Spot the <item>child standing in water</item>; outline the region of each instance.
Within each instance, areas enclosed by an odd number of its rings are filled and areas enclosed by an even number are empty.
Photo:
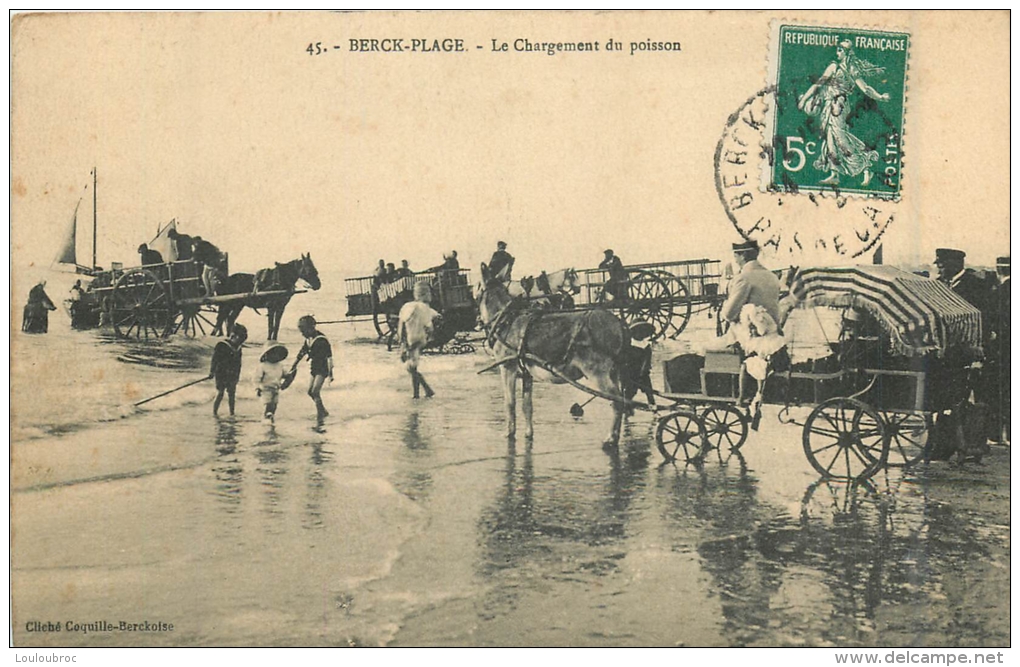
[[[257,393],[262,399],[264,406],[264,418],[270,421],[274,420],[280,393],[283,388],[284,377],[286,373],[282,362],[289,355],[286,347],[278,343],[270,342],[260,358],[260,365],[256,373],[255,381],[257,388]]]
[[[218,411],[225,391],[227,393],[229,413],[232,417],[235,412],[235,401],[236,387],[240,377],[242,348],[243,344],[247,337],[247,329],[242,325],[236,323],[231,334],[227,340],[221,341],[216,345],[212,359],[209,377],[215,378],[217,393],[213,406],[214,416],[218,415]]]
[[[310,315],[305,315],[298,320],[298,328],[306,340],[298,354],[291,371],[295,371],[299,363],[305,356],[309,357],[311,372],[311,379],[308,392],[316,406],[318,422],[322,422],[329,413],[323,405],[320,394],[326,379],[333,380],[333,361],[330,343],[326,337],[316,329],[316,320]]]

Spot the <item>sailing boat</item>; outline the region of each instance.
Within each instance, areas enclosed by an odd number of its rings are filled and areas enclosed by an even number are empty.
[[[94,277],[101,271],[96,262],[97,217],[96,170],[93,168],[93,216],[92,247],[92,265],[88,266],[79,263],[77,258],[78,216],[82,199],[78,200],[63,244],[54,262],[58,264],[75,266],[75,273]],[[99,326],[101,318],[101,304],[95,295],[82,289],[78,280],[74,289],[75,297],[64,302],[71,317],[72,327],[76,329],[87,329]]]
[[[62,247],[55,260],[56,264],[74,265],[76,273],[92,276],[102,269],[96,264],[97,217],[96,170],[93,168],[93,214],[92,245],[92,265],[88,266],[78,263],[77,256],[77,241],[78,215],[82,199],[78,200]]]

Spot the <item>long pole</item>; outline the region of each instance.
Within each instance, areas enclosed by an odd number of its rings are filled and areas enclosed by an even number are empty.
[[[94,166],[93,173],[94,178],[93,191],[94,205],[93,214],[93,233],[92,264],[94,270],[97,266],[97,190],[96,192],[97,176],[96,169]]]
[[[187,383],[178,387],[161,393],[133,404],[135,406],[139,406],[148,402],[194,385],[211,379],[211,376],[207,376]]]

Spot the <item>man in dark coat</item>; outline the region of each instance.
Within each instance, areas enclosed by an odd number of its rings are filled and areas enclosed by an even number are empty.
[[[959,250],[946,248],[938,248],[936,252],[935,264],[938,270],[938,279],[976,308],[981,311],[984,336],[986,340],[990,332],[988,328],[990,294],[986,283],[977,276],[973,270],[965,268],[965,253]]]
[[[599,264],[598,268],[608,272],[608,278],[604,286],[604,292],[613,299],[625,299],[627,296],[627,286],[628,274],[621,260],[611,248],[604,251],[604,260]]]
[[[995,309],[993,318],[991,340],[987,354],[986,368],[988,375],[989,393],[992,399],[991,408],[993,416],[993,423],[989,430],[989,435],[992,441],[1010,443],[1010,396],[1011,360],[1010,337],[1011,333],[1010,318],[1011,296],[1010,265],[1010,256],[997,257],[996,270],[999,282],[994,294]]]
[[[504,282],[509,282],[512,280],[511,275],[514,257],[506,251],[507,245],[504,241],[497,242],[497,249],[493,254],[490,260],[489,269],[492,275],[497,277]]]
[[[943,360],[944,374],[940,383],[944,386],[945,395],[939,398],[939,406],[947,406],[950,410],[940,417],[941,430],[950,433],[937,438],[930,456],[935,460],[949,459],[955,451],[965,452],[983,448],[986,444],[983,439],[980,443],[972,442],[973,437],[964,435],[970,432],[969,424],[972,407],[969,400],[972,389],[976,403],[988,405],[995,400],[987,392],[988,383],[987,378],[978,368],[969,366],[979,360],[959,349],[950,349]],[[992,300],[987,284],[971,270],[965,268],[965,252],[949,248],[938,248],[936,252],[935,264],[938,272],[937,279],[981,312],[983,344],[987,347],[990,338],[992,317],[989,308]]]
[[[142,244],[138,247],[138,251],[141,257],[141,266],[164,264],[162,256],[158,251],[148,248],[147,244]]]
[[[206,296],[214,296],[217,279],[216,281],[216,273],[222,260],[222,254],[218,248],[211,243],[203,239],[199,236],[195,236],[194,240],[193,259],[203,267],[202,276],[202,280]]]
[[[180,261],[192,259],[193,255],[195,240],[190,236],[185,234],[181,234],[174,228],[167,232],[167,236],[172,242],[175,250],[176,260]]]

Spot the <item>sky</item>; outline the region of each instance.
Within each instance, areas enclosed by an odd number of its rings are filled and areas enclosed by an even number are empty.
[[[229,252],[232,271],[249,271],[310,252],[319,267],[345,275],[368,274],[380,258],[421,269],[441,263],[444,252],[457,249],[463,266],[475,269],[505,239],[521,273],[596,265],[610,246],[628,263],[730,257],[730,243],[739,240],[715,190],[714,155],[730,114],[763,87],[767,77],[771,14],[765,13],[377,13],[186,13],[21,15],[12,24],[11,232],[15,291],[22,271],[49,264],[81,196],[79,250],[87,264],[91,241],[91,169],[98,168],[98,263],[135,263],[135,248],[173,218],[185,233],[199,234]],[[883,242],[886,263],[929,263],[937,246],[962,247],[972,264],[989,265],[1009,244],[1009,13],[808,13],[783,18],[810,23],[893,26],[911,33],[903,195]],[[351,53],[351,38],[464,38],[464,53]],[[512,50],[519,38],[536,41],[600,41],[600,53],[525,53]],[[679,41],[683,51],[628,54],[630,41]],[[819,228],[842,223],[807,206],[799,223]],[[775,257],[773,263],[834,261],[825,257]],[[609,37],[624,44],[622,54],[603,51]],[[509,53],[492,52],[492,41],[510,43]],[[317,41],[328,47],[321,55],[306,52]]]

